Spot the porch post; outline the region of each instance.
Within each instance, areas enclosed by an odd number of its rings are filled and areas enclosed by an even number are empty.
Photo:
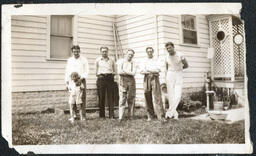
[[[230,52],[231,66],[231,81],[235,81],[235,74],[234,67],[235,69],[234,65],[235,67],[234,62],[234,56],[233,41],[233,37],[232,22],[232,17],[230,17],[229,20],[228,24],[229,22],[229,28],[231,37],[230,42]]]

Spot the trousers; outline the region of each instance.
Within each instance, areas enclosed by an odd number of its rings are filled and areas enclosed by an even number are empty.
[[[176,110],[181,99],[182,91],[183,79],[183,75],[182,71],[168,71],[166,76],[166,80],[168,96],[169,105],[169,109],[167,110],[168,114],[171,114],[173,116],[178,116],[178,114],[177,110]]]
[[[120,76],[119,87],[119,98],[120,96],[119,105],[119,119],[123,119],[124,113],[125,113],[126,101],[128,105],[128,118],[134,116],[134,109],[135,101],[136,89],[136,85],[135,80],[133,76]]]
[[[164,113],[163,105],[161,95],[160,87],[159,76],[158,75],[148,74],[144,76],[144,84],[143,82],[144,88],[144,93],[146,106],[147,114],[148,118],[153,118],[154,114],[155,112],[156,114],[158,119],[160,119],[163,117]],[[154,99],[154,103],[153,105],[153,101]]]
[[[99,75],[97,79],[97,89],[99,100],[99,110],[100,108],[99,115],[101,117],[105,117],[105,97],[107,94],[107,102],[109,109],[109,117],[112,118],[114,117],[114,111],[113,94],[113,90],[114,78],[112,74],[107,74],[103,75]]]

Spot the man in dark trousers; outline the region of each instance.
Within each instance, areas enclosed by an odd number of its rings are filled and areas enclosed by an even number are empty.
[[[96,59],[95,65],[96,65],[97,86],[98,95],[99,99],[99,109],[100,107],[99,115],[101,118],[105,118],[105,95],[107,95],[107,101],[109,108],[109,118],[114,118],[114,107],[113,94],[113,90],[115,70],[115,63],[108,55],[108,47],[101,47],[100,50],[102,56]]]

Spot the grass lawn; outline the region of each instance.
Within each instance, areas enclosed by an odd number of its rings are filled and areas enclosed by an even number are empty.
[[[200,121],[187,118],[181,118],[178,120],[169,119],[167,123],[162,123],[157,120],[153,120],[147,123],[144,109],[138,109],[135,113],[136,119],[132,120],[125,120],[120,124],[116,118],[116,120],[98,118],[98,112],[91,113],[87,113],[87,120],[80,122],[78,119],[73,125],[68,121],[69,115],[61,113],[39,114],[41,113],[31,114],[13,114],[12,121],[13,131],[13,144],[16,145],[63,144],[201,144],[224,143],[244,143],[244,121],[240,121],[232,124],[227,124],[222,122],[212,121]],[[116,116],[119,112],[115,112]]]

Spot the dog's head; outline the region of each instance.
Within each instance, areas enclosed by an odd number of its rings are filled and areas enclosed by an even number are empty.
[[[75,82],[79,80],[80,78],[79,74],[76,72],[72,72],[71,75],[71,80],[75,81]]]
[[[166,83],[162,83],[160,86],[162,94],[163,93],[167,93],[167,88]]]

